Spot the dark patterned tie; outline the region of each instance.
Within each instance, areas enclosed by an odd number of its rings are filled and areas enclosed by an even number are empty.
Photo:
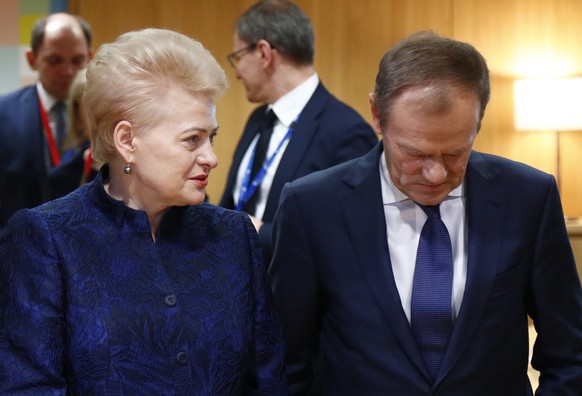
[[[412,291],[411,310],[411,328],[426,364],[433,379],[434,379],[439,369],[449,341],[453,326],[451,297],[452,293],[453,261],[450,236],[440,216],[439,206],[425,206],[419,205],[428,216],[421,232],[416,261]]]
[[[267,157],[267,153],[271,137],[273,132],[273,128],[276,121],[277,117],[271,108],[266,115],[266,118],[259,136],[257,144],[251,171],[250,180],[252,182],[262,167]],[[244,211],[252,215],[255,215],[257,202],[258,200],[260,188],[257,188],[254,193],[247,202],[243,208]]]
[[[55,116],[56,123],[55,124],[55,139],[57,148],[61,153],[66,134],[66,106],[64,102],[58,102],[53,105],[51,112],[53,112]]]

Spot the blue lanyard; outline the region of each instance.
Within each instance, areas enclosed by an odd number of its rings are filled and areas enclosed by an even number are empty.
[[[264,162],[262,167],[251,183],[250,178],[253,163],[257,148],[257,144],[256,143],[247,166],[242,184],[238,202],[236,210],[241,211],[244,206],[255,192],[263,180],[266,174],[268,169],[280,151],[282,147],[291,137],[295,125],[299,116],[298,116],[296,120],[292,122],[285,136],[279,143],[274,153]]]

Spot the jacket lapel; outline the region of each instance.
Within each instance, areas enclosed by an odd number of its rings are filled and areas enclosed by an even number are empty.
[[[221,199],[220,206],[231,208],[235,208],[236,204],[233,200],[233,194],[237,176],[242,160],[252,141],[266,121],[265,113],[267,105],[263,105],[255,109],[249,118],[242,135],[237,145],[235,150],[227,179],[227,182]]]
[[[18,112],[27,113],[26,116],[21,118],[25,124],[23,130],[27,133],[25,138],[27,147],[32,147],[31,157],[34,159],[34,170],[41,180],[46,176],[48,172],[47,165],[45,161],[45,152],[47,145],[45,142],[45,132],[41,121],[40,112],[40,105],[36,85],[28,87],[26,92],[22,97],[19,106]],[[43,187],[43,182],[38,186],[42,191]]]
[[[352,189],[340,199],[345,226],[353,245],[364,278],[376,302],[384,316],[386,324],[390,327],[401,346],[414,364],[428,376],[424,362],[414,339],[407,319],[402,308],[400,298],[393,276],[388,248],[378,163],[383,151],[381,141],[376,149],[358,161],[344,180]],[[502,227],[501,204],[502,190],[495,184],[496,172],[488,167],[479,153],[473,153],[469,162],[465,180],[466,190],[466,207],[468,223],[468,256],[466,285],[462,304],[441,369],[435,381],[434,387],[443,379],[467,346],[481,315],[494,282],[500,251],[499,231]]]
[[[401,304],[400,298],[392,272],[387,239],[385,217],[383,207],[379,167],[380,155],[383,155],[382,142],[379,142],[375,149],[360,160],[343,181],[354,189],[340,199],[345,226],[353,246],[363,276],[387,324],[403,349],[420,370],[425,371],[424,362],[412,335],[409,324]]]
[[[503,193],[501,187],[494,183],[497,176],[494,170],[489,167],[480,153],[473,152],[470,158],[465,179],[466,205],[468,224],[468,251],[467,276],[463,300],[443,362],[440,372],[437,377],[435,385],[444,377],[467,346],[480,318],[494,282],[501,245],[500,231],[503,227],[502,223],[504,216],[500,215],[502,209],[501,200]]]
[[[306,152],[311,144],[319,125],[318,117],[324,109],[326,103],[330,96],[327,91],[320,82],[313,95],[304,108],[294,128],[293,134],[284,152],[274,177],[267,202],[263,219],[270,222],[275,213],[283,186],[288,181],[296,179],[295,177],[297,169],[301,164]]]

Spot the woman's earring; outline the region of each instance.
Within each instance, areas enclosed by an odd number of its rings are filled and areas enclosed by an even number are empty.
[[[124,173],[126,174],[130,174],[132,171],[132,169],[129,163],[123,168]]]

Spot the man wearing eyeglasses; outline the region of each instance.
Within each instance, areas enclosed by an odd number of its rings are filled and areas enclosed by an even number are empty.
[[[288,0],[266,0],[255,3],[238,18],[234,34],[233,51],[227,58],[236,71],[236,76],[244,85],[248,101],[262,104],[250,115],[235,152],[220,205],[227,208],[243,210],[250,214],[260,236],[267,266],[271,256],[271,223],[279,202],[279,196],[284,184],[314,171],[321,170],[367,153],[374,147],[378,140],[372,129],[356,111],[332,96],[320,81],[313,67],[314,51],[314,34],[310,19],[298,6]]]

